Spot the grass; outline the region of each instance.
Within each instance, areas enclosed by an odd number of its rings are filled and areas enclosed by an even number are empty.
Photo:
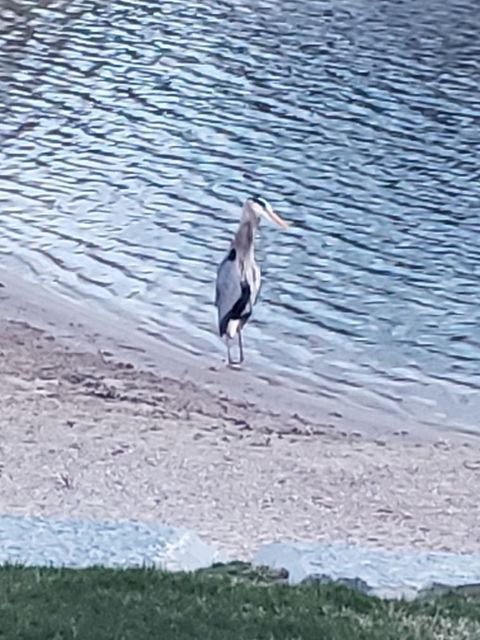
[[[480,640],[480,599],[474,596],[446,595],[435,600],[412,603],[384,601],[362,595],[344,587],[312,585],[288,588],[277,574],[255,571],[239,563],[193,574],[170,574],[144,569],[119,571],[100,568],[81,570],[24,568],[11,566],[0,568],[0,640],[8,640],[131,640],[155,639],[168,640],[198,639],[205,640],[461,640]]]

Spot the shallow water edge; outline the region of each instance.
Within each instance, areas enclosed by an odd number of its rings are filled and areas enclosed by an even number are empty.
[[[78,349],[99,352],[106,358],[131,363],[135,366],[163,377],[170,377],[189,382],[215,395],[225,403],[231,399],[268,412],[279,420],[295,420],[312,433],[346,435],[353,437],[412,439],[416,441],[436,441],[446,439],[457,442],[479,442],[476,433],[462,433],[455,429],[421,428],[410,431],[409,426],[393,414],[386,423],[384,415],[371,410],[339,402],[338,398],[332,398],[320,388],[316,393],[307,388],[302,392],[291,388],[269,371],[249,366],[248,361],[242,370],[230,370],[216,352],[196,355],[168,343],[167,339],[149,336],[139,330],[133,317],[114,309],[96,308],[94,304],[74,301],[36,283],[24,279],[12,271],[0,269],[1,296],[4,318],[27,324],[45,330],[55,338]]]

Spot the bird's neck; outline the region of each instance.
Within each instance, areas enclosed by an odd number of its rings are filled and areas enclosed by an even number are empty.
[[[254,252],[254,246],[255,234],[257,227],[256,221],[249,218],[245,219],[242,219],[235,235],[235,245],[240,254],[243,259],[249,256],[253,258]]]

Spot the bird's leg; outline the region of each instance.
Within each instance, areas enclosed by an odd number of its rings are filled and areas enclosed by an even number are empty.
[[[226,337],[227,355],[228,361],[228,365],[231,366],[236,363],[232,362],[230,347],[230,340],[228,336]]]
[[[238,364],[240,364],[243,362],[244,358],[243,350],[242,333],[240,329],[238,331],[238,336],[239,356],[239,360]]]
[[[227,352],[228,366],[233,367],[238,367],[243,360],[243,350],[241,346],[241,338],[239,335],[239,346],[240,352],[238,361],[232,358],[231,348],[231,344],[233,340],[228,336],[226,336],[225,340],[227,348]]]

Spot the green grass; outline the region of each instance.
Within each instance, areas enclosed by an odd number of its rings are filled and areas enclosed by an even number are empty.
[[[480,599],[473,596],[447,595],[434,600],[411,603],[381,601],[338,586],[320,586],[288,587],[278,574],[255,572],[245,565],[236,564],[193,574],[167,574],[152,570],[136,570],[116,571],[99,568],[78,571],[11,567],[0,568],[0,640],[60,640],[77,638],[83,640],[199,639],[204,640],[295,640],[299,639],[332,640],[480,640]]]

